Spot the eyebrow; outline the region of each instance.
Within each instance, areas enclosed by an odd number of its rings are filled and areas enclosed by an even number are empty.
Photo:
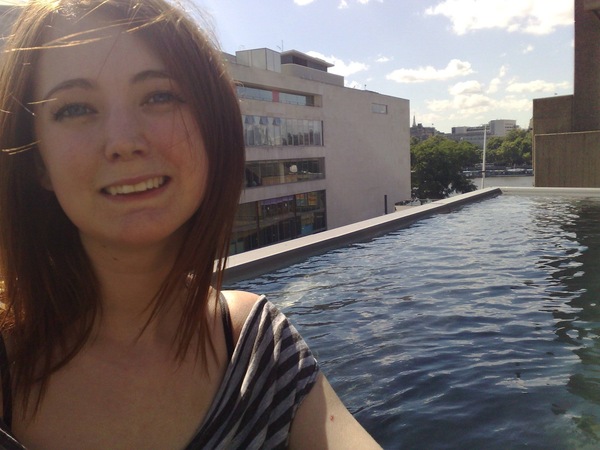
[[[82,78],[76,78],[63,81],[51,89],[43,98],[42,102],[47,101],[57,92],[75,88],[79,88],[89,90],[94,88],[94,83],[88,79]],[[139,83],[151,79],[174,79],[171,75],[164,71],[158,70],[145,70],[133,76],[130,82],[132,84]]]
[[[141,72],[137,74],[132,78],[131,83],[133,84],[145,81],[149,79],[157,78],[162,79],[173,79],[173,77],[168,73],[164,71],[158,70],[147,70]]]
[[[93,88],[93,84],[89,80],[81,78],[72,79],[66,80],[60,83],[54,87],[44,96],[42,101],[46,101],[50,100],[55,93],[64,90],[75,88],[80,88],[88,90]]]

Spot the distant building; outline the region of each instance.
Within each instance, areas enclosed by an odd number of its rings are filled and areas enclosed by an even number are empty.
[[[451,133],[444,134],[445,137],[457,141],[466,141],[475,145],[479,148],[483,148],[484,136],[484,125],[472,127],[460,126],[462,127],[453,127]],[[504,137],[511,131],[517,128],[516,120],[493,120],[485,125],[486,136],[487,140],[491,137]]]
[[[413,116],[413,123],[410,129],[410,138],[416,138],[420,140],[418,141],[423,141],[439,133],[437,131],[434,127],[425,127],[420,123],[416,124],[416,118],[417,117]]]
[[[234,228],[231,251],[237,253],[371,218],[393,211],[395,202],[410,199],[409,101],[368,91],[344,87],[344,78],[326,71],[333,65],[294,50],[281,53],[265,48],[239,51],[234,55],[225,55],[231,74],[238,84],[246,141],[246,180]]]

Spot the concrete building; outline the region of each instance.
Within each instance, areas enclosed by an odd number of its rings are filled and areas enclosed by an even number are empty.
[[[226,56],[231,74],[238,83],[246,138],[246,179],[234,230],[231,251],[236,253],[393,212],[395,202],[410,199],[409,101],[372,92],[344,87],[344,78],[327,72],[331,64],[296,51],[277,52],[269,49],[243,50]]]
[[[471,143],[482,149],[484,141],[484,125],[472,127],[460,126],[462,127],[453,127],[452,132],[448,134],[444,134],[445,137],[457,141],[466,141]],[[516,120],[501,120],[497,119],[491,121],[485,125],[486,131],[486,138],[495,137],[504,137],[511,131],[517,128],[516,124]]]
[[[427,139],[438,134],[437,130],[433,126],[429,127],[425,127],[421,122],[417,124],[415,115],[413,117],[413,123],[410,129],[410,138],[416,138],[420,141],[428,140]]]
[[[574,95],[535,99],[533,103],[533,127],[534,139],[533,158],[536,187],[600,187],[600,78],[598,74],[600,70],[600,0],[574,0],[575,10],[575,46]]]

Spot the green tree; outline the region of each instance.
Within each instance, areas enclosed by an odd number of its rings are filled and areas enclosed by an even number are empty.
[[[454,192],[461,193],[472,191],[476,189],[471,180],[463,174],[463,168],[476,163],[481,160],[481,151],[476,146],[465,141],[458,142],[439,136],[435,136],[413,146],[411,150],[412,185],[414,194],[419,198],[427,198],[438,199],[445,198]]]
[[[521,165],[530,165],[532,161],[532,141],[531,132],[521,129],[513,130],[504,137],[492,137],[488,142],[486,149],[486,160],[491,163],[495,163],[508,166]]]
[[[504,141],[504,138],[496,136],[493,136],[487,139],[486,146],[486,161],[490,163],[494,163],[498,162],[498,157],[499,149]]]

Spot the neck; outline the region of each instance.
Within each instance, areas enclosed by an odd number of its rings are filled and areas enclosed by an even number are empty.
[[[174,263],[179,246],[172,243],[161,245],[147,246],[143,248],[126,248],[104,245],[93,242],[87,242],[81,239],[94,268],[100,284],[101,312],[96,325],[96,336],[127,343],[139,342],[143,338],[144,340],[163,339],[174,335],[180,315],[179,300],[183,294],[184,286],[171,294],[171,302],[159,316],[148,322],[153,309],[155,299]],[[142,329],[144,333],[140,336]]]

